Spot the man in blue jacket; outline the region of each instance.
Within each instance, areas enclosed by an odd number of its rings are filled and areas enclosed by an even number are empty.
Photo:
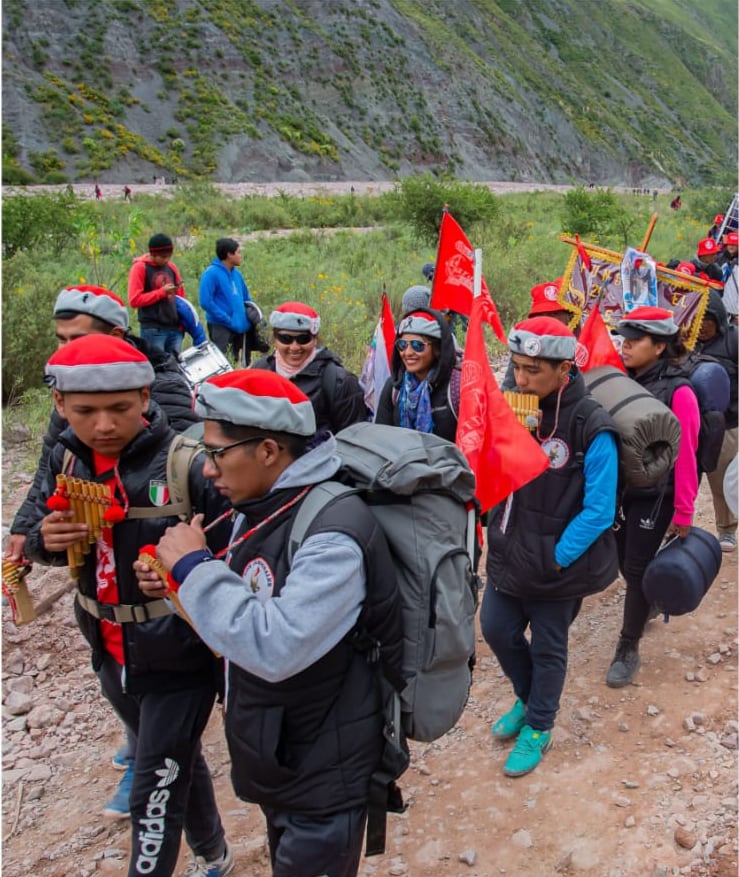
[[[238,365],[249,366],[251,352],[246,345],[246,335],[252,327],[245,305],[251,301],[249,290],[238,268],[243,261],[238,241],[230,238],[221,238],[216,241],[216,256],[200,278],[199,302],[204,311],[210,340],[226,355],[230,353]]]

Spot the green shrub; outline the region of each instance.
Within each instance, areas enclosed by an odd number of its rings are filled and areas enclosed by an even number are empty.
[[[72,194],[65,191],[54,195],[19,195],[4,197],[2,207],[3,231],[3,255],[6,259],[21,250],[49,251],[57,256],[64,250],[75,246],[77,239],[77,223],[88,208]]]
[[[477,223],[493,223],[499,212],[498,198],[491,193],[487,187],[448,179],[436,179],[430,174],[403,178],[397,189],[397,207],[400,217],[410,224],[419,239],[430,244],[436,244],[444,206],[448,209],[469,236],[469,230]]]
[[[568,192],[564,195],[560,212],[563,232],[570,235],[578,234],[582,237],[611,248],[621,250],[629,246],[639,247],[649,223],[650,215],[656,205],[652,200],[640,196],[635,199],[629,195],[619,195],[610,190],[586,190],[582,186]]]

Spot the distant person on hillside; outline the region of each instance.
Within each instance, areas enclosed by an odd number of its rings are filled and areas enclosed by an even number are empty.
[[[250,364],[252,350],[248,344],[253,326],[249,313],[249,306],[254,308],[248,287],[239,269],[242,263],[242,255],[239,243],[231,238],[221,238],[216,241],[215,248],[216,255],[201,277],[199,291],[199,302],[204,311],[210,340],[226,355],[231,355],[237,364],[246,367]]]
[[[102,198],[102,191],[99,185],[96,183],[94,188],[94,192],[96,200],[101,200]]]
[[[168,353],[179,354],[184,336],[174,299],[176,295],[184,297],[184,286],[177,267],[171,260],[173,249],[172,239],[166,234],[158,233],[149,238],[149,253],[135,259],[129,273],[128,284],[128,294],[129,304],[138,310],[141,335],[150,345],[161,349]]]
[[[131,196],[132,192],[131,188],[127,185],[125,185],[123,189],[124,199],[126,201],[130,202],[131,200]]]
[[[681,197],[678,195],[671,201],[670,206],[673,210],[679,210],[682,205],[681,202]]]

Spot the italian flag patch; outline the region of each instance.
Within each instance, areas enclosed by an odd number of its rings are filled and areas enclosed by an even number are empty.
[[[150,481],[149,486],[149,496],[151,503],[155,506],[160,507],[166,505],[169,501],[169,491],[166,481]]]

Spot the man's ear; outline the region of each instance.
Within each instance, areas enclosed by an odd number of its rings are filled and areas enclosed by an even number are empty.
[[[280,457],[281,451],[279,444],[273,438],[266,438],[261,444],[260,448],[265,465],[270,466],[274,465]]]
[[[108,334],[113,337],[124,338],[126,330],[122,327],[118,326],[114,326]]]
[[[151,397],[150,391],[150,387],[145,387],[140,389],[140,396],[144,412],[148,411]]]
[[[67,420],[64,407],[64,395],[60,392],[54,388],[53,393],[53,397],[57,413],[64,419]]]

